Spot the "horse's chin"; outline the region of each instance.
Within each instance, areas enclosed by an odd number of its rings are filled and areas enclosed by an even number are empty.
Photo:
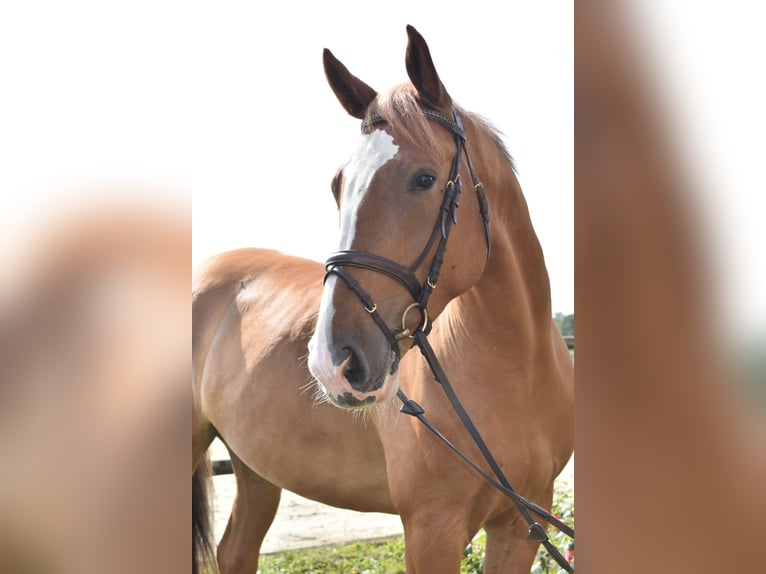
[[[361,410],[390,401],[396,394],[399,388],[399,376],[398,371],[392,375],[387,375],[379,389],[371,392],[361,392],[354,389],[344,381],[327,381],[327,385],[318,378],[317,382],[320,398],[323,402],[327,402],[339,408],[350,410]]]

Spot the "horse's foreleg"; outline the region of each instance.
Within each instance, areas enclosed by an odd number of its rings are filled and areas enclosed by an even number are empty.
[[[218,561],[221,574],[256,574],[261,544],[275,516],[280,501],[281,489],[256,474],[232,453],[230,453],[232,465],[236,478],[237,492],[227,526],[218,548]]]
[[[458,574],[463,551],[469,541],[470,537],[465,528],[456,525],[449,519],[440,516],[428,518],[424,517],[420,519],[403,519],[405,535],[405,558],[407,574]]]
[[[519,514],[514,510],[487,523],[484,527],[487,534],[484,574],[529,574],[530,570],[538,549],[540,545],[528,539],[528,524]],[[552,497],[552,490],[536,502],[549,511],[551,505]]]

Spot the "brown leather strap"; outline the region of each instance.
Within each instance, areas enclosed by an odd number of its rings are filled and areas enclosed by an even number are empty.
[[[455,122],[447,115],[435,110],[423,108],[420,113],[427,118],[440,124],[451,131],[463,140],[465,140],[466,136],[462,126]],[[373,115],[361,123],[362,131],[371,127],[377,124],[385,122],[385,119],[379,115]]]
[[[391,367],[391,372],[395,371],[401,356],[400,348],[394,334],[377,311],[377,306],[367,292],[360,286],[358,282],[342,269],[334,269],[333,273],[342,279],[347,286],[359,299],[362,303],[365,309],[373,319],[386,337],[394,353],[395,357],[394,362]]]
[[[413,271],[387,258],[367,252],[348,250],[343,250],[331,254],[326,261],[326,267],[327,273],[335,273],[338,267],[347,266],[371,270],[383,273],[395,279],[405,286],[414,299],[418,297],[421,290],[421,286]]]

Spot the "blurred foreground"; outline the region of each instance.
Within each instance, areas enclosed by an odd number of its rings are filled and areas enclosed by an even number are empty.
[[[188,383],[190,317],[188,291],[191,234],[189,206],[176,202],[143,202],[104,193],[53,197],[48,209],[27,214],[24,224],[34,232],[2,237],[4,257],[0,309],[0,570],[6,573],[180,573],[189,571],[188,525],[190,521]]]
[[[725,214],[717,205],[735,205],[750,188],[715,187],[721,182],[704,178],[712,166],[698,161],[701,134],[714,139],[716,132],[704,132],[711,119],[692,115],[692,124],[679,120],[704,93],[675,80],[688,77],[689,68],[668,68],[684,49],[689,29],[668,26],[656,2],[578,2],[576,22],[575,143],[577,341],[576,432],[578,503],[578,567],[591,574],[614,572],[755,572],[761,569],[757,555],[765,533],[762,518],[766,511],[766,408],[747,389],[758,389],[757,383],[746,384],[731,367],[730,356],[739,339],[729,314],[754,293],[762,299],[746,300],[753,317],[763,308],[763,293],[752,290],[763,263],[720,249],[721,236],[715,234]],[[718,48],[735,38],[715,35],[720,29],[737,30],[743,15],[729,8],[705,29],[698,16],[706,10],[687,4],[689,18],[681,21]],[[749,281],[731,282],[733,261],[748,263],[757,274]],[[732,235],[744,233],[744,223],[727,228]],[[732,63],[747,55],[733,46]],[[746,198],[758,206],[763,189]],[[687,102],[676,112],[671,102]],[[677,5],[665,15],[679,14]],[[749,321],[748,333],[758,332]]]

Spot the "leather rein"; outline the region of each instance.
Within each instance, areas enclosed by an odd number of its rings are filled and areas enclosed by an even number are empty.
[[[488,205],[484,189],[475,172],[466,147],[466,136],[459,113],[453,107],[452,118],[438,111],[427,109],[420,111],[426,118],[443,126],[451,132],[455,141],[456,153],[452,162],[448,181],[444,189],[444,197],[432,233],[423,250],[414,263],[407,267],[384,257],[367,252],[348,250],[335,252],[327,258],[325,281],[331,275],[337,275],[357,297],[388,340],[394,354],[392,372],[397,368],[401,355],[399,341],[409,337],[420,350],[437,381],[491,469],[494,476],[487,473],[465,455],[426,419],[424,409],[400,390],[396,394],[402,402],[401,412],[416,418],[443,443],[486,481],[512,500],[529,527],[528,538],[542,544],[564,571],[575,572],[573,568],[550,541],[544,527],[532,518],[532,512],[573,539],[575,531],[541,507],[519,495],[513,488],[455,393],[427,338],[431,328],[426,307],[430,297],[437,285],[451,228],[457,224],[457,210],[462,192],[461,163],[464,155],[469,170],[477,200],[484,230],[488,261],[491,250],[491,240]],[[377,306],[370,296],[347,271],[346,267],[360,268],[382,273],[398,281],[407,289],[414,301],[403,313],[400,328],[391,329],[377,311]],[[438,240],[425,283],[421,285],[415,274]],[[407,317],[415,308],[422,314],[418,325],[413,331],[407,327]],[[381,116],[374,116],[362,123],[362,130],[386,121]]]

